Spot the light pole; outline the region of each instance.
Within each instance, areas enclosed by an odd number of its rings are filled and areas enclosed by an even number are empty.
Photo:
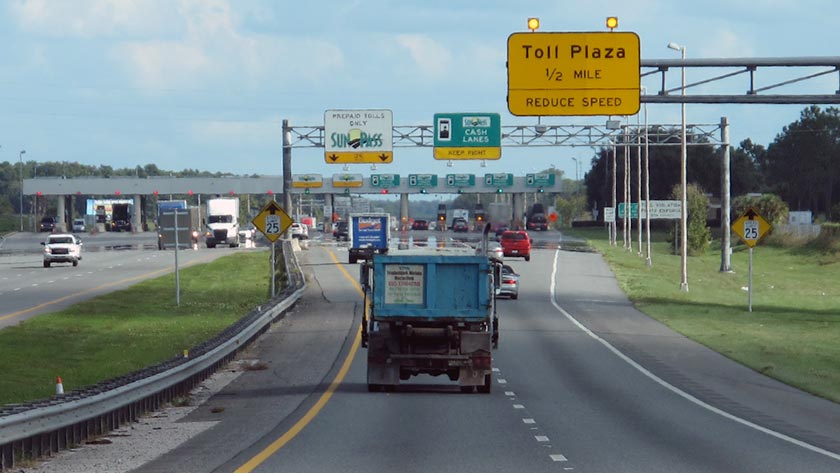
[[[578,181],[579,181],[579,162],[578,158],[574,157],[572,157],[572,158],[575,163],[575,179],[577,187],[579,188],[581,187]]]
[[[681,78],[681,93],[683,97],[681,104],[681,163],[680,168],[681,190],[681,215],[680,228],[681,250],[681,278],[680,289],[684,292],[688,292],[687,271],[687,181],[686,177],[687,163],[686,111],[685,97],[686,89],[686,69],[683,63]],[[681,52],[681,58],[684,63],[686,58],[686,46],[671,42],[666,46],[670,49]]]
[[[646,217],[645,221],[646,231],[646,267],[652,267],[651,252],[650,217],[650,202],[649,149],[648,115],[647,103],[644,103],[644,130],[645,135],[644,158],[645,188],[645,203]],[[646,96],[647,93],[647,88],[643,87],[643,91]]]
[[[20,175],[20,203],[19,201],[20,209],[20,231],[23,232],[23,170],[22,155],[27,152],[24,150],[19,151]]]

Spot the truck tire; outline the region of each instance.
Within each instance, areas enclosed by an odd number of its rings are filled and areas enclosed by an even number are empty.
[[[528,256],[527,254],[524,258],[526,262],[529,261],[530,261],[530,253]]]
[[[383,386],[384,385],[378,384],[376,384],[368,383],[368,391],[371,392],[378,392],[382,390]]]
[[[44,261],[43,263],[43,267],[45,268],[49,268],[50,266],[50,262],[48,261]]]
[[[469,394],[474,392],[475,386],[469,385],[471,386],[460,386],[460,390],[462,393]]]
[[[349,264],[355,264],[357,261],[356,257],[352,255],[350,255],[349,258]]]
[[[73,260],[72,263],[73,267],[77,267],[78,266],[78,262],[77,260]]]
[[[484,380],[484,384],[480,386],[477,387],[478,392],[484,394],[489,394],[491,391],[492,379],[492,375],[490,374],[486,374]]]

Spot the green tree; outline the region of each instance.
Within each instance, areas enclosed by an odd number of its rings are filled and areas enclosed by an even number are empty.
[[[711,233],[710,228],[706,225],[709,211],[709,200],[702,188],[695,184],[689,184],[686,189],[688,214],[687,221],[687,240],[688,254],[692,256],[700,255],[704,254],[708,247],[711,237]],[[680,185],[675,185],[672,189],[670,198],[674,200],[680,200]],[[679,237],[679,233],[672,231],[669,239],[672,243]]]
[[[587,208],[587,203],[585,195],[581,194],[565,197],[559,195],[555,200],[554,205],[557,211],[560,216],[560,220],[559,224],[565,227],[571,227],[573,221],[584,213]]]
[[[840,183],[840,110],[833,108],[822,110],[816,106],[811,106],[802,111],[799,120],[785,127],[769,147],[761,163],[765,178],[769,186],[768,190],[779,195],[792,208],[817,212],[825,212],[827,219],[831,218],[832,207],[840,197],[833,191]]]
[[[786,222],[789,214],[788,204],[781,199],[778,195],[772,194],[763,194],[759,196],[754,196],[746,195],[735,198],[732,202],[732,210],[733,220],[744,214],[748,208],[752,208],[768,222],[772,224],[777,224]]]

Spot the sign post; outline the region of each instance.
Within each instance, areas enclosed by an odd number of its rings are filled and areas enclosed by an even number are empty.
[[[732,224],[731,228],[749,248],[749,265],[748,288],[748,311],[752,313],[753,259],[753,248],[768,234],[772,227],[765,219],[752,208],[748,208],[743,215]]]
[[[275,201],[269,201],[257,215],[253,218],[251,223],[271,241],[271,296],[274,297],[276,292],[275,283],[275,243],[282,233],[286,231],[292,223],[292,219],[288,215]]]

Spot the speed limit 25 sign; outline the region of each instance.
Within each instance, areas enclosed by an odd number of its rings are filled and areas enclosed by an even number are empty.
[[[745,244],[751,248],[758,244],[770,231],[772,227],[761,215],[752,208],[748,208],[741,217],[736,220],[731,226],[732,231],[736,233]]]

